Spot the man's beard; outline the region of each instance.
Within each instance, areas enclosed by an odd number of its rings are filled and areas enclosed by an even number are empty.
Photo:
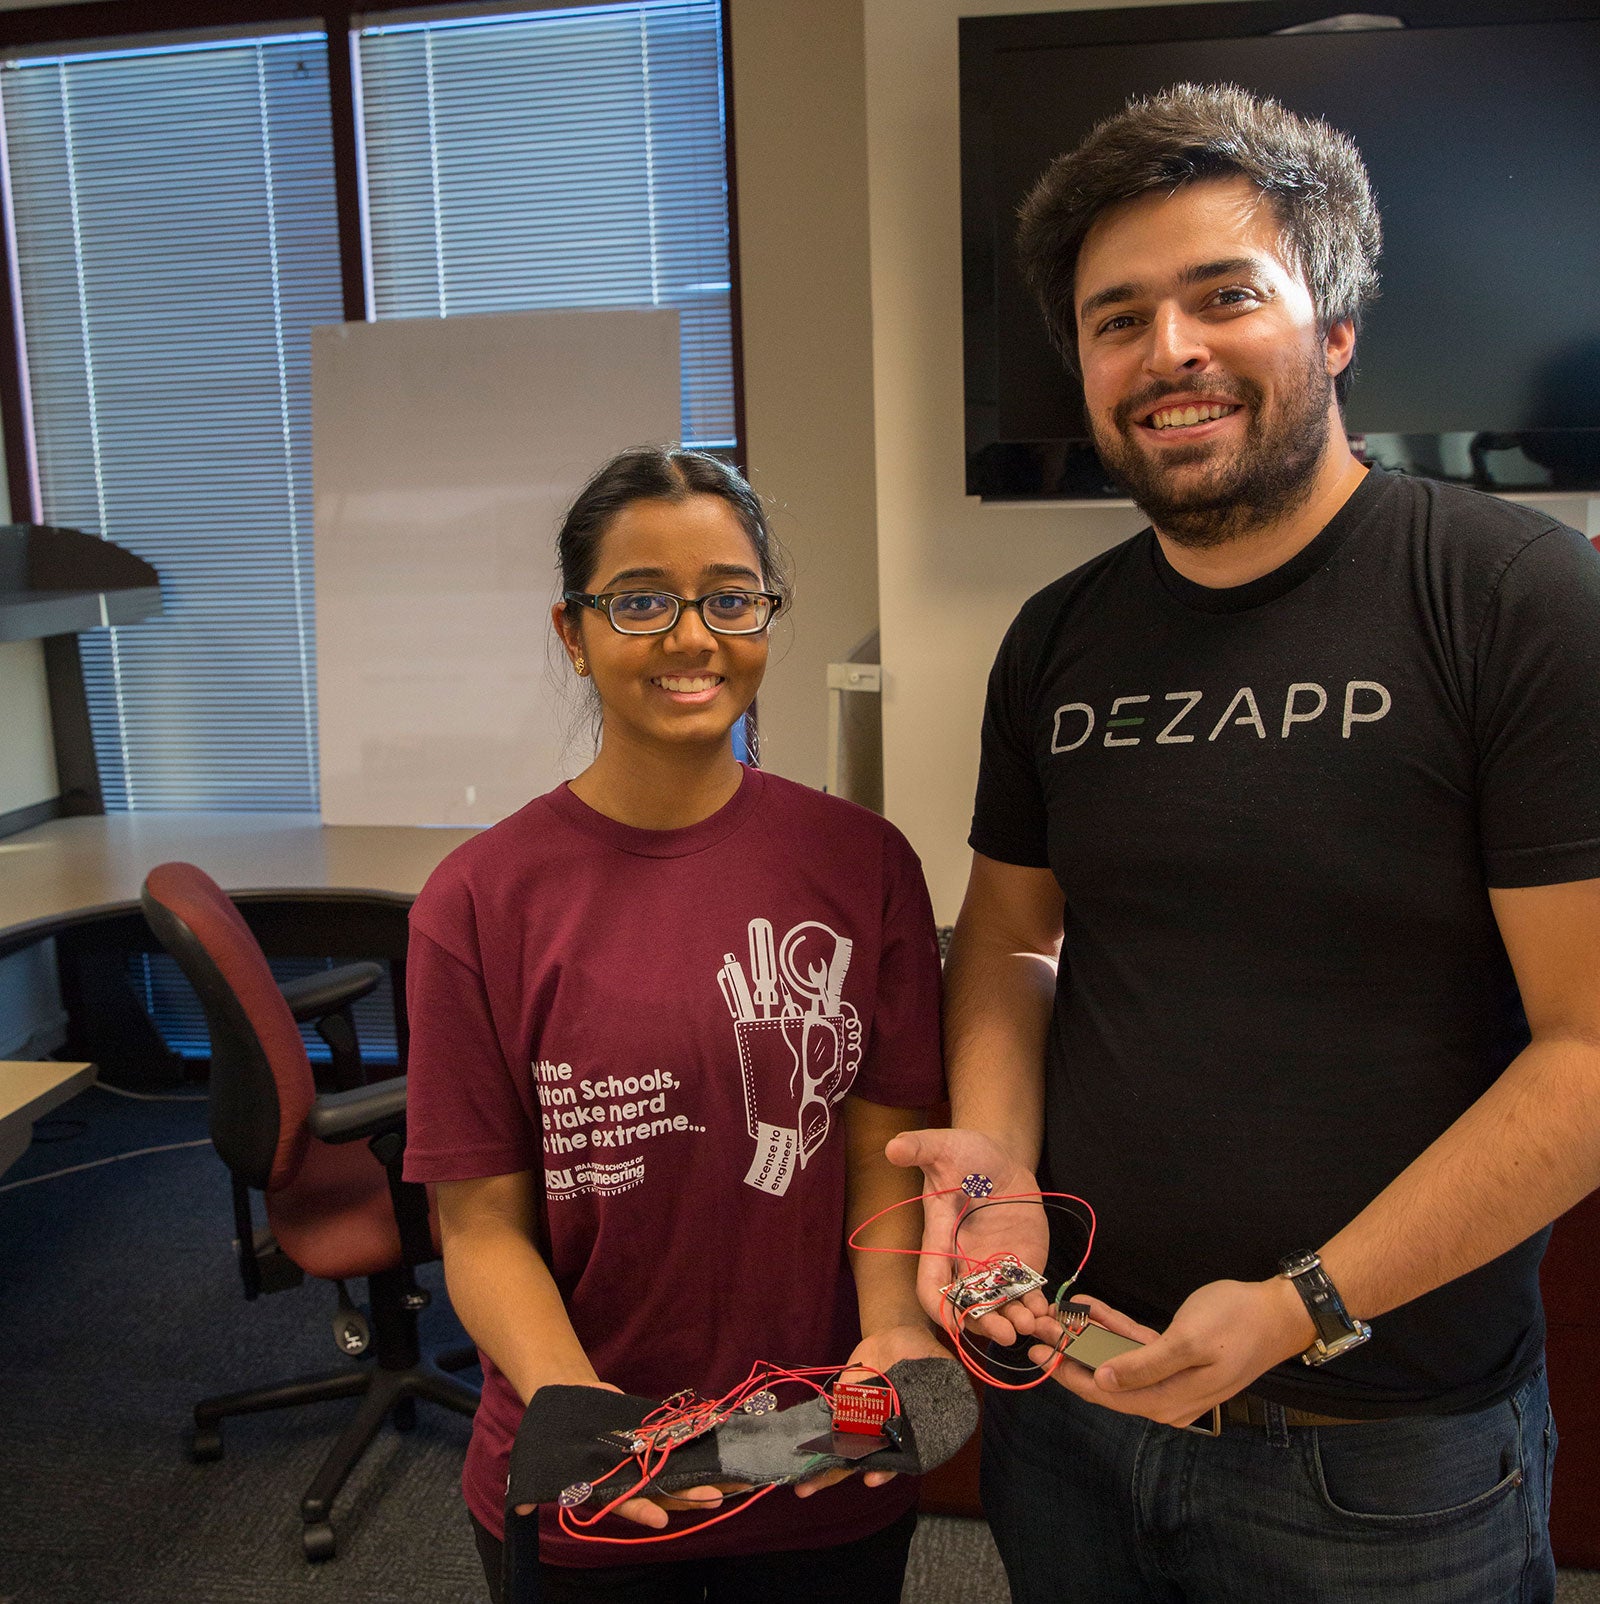
[[[1214,548],[1264,527],[1293,511],[1308,498],[1329,440],[1328,405],[1333,386],[1319,341],[1308,355],[1299,383],[1281,389],[1282,405],[1278,418],[1265,419],[1261,406],[1264,391],[1250,379],[1234,378],[1228,388],[1167,385],[1117,406],[1111,429],[1102,429],[1091,416],[1090,425],[1102,464],[1158,529],[1177,544],[1195,549]],[[1168,394],[1242,404],[1247,408],[1245,441],[1231,454],[1211,441],[1146,453],[1128,435],[1142,426],[1132,420]],[[1196,463],[1209,463],[1208,472],[1179,476],[1170,470]]]

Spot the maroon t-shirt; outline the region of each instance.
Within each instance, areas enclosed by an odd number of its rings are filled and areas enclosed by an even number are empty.
[[[842,1364],[861,1336],[844,1244],[845,1162],[841,1099],[848,1093],[888,1106],[924,1107],[942,1096],[938,1015],[939,964],[931,910],[916,856],[896,829],[869,811],[749,768],[736,795],[712,817],[682,830],[644,831],[602,817],[561,786],[450,854],[430,879],[411,913],[407,1178],[435,1183],[544,1168],[554,1274],[576,1332],[599,1376],[629,1392],[660,1398],[686,1386],[713,1397],[739,1383],[757,1359],[791,1367]],[[900,1516],[915,1494],[907,1478],[870,1490],[857,1477],[804,1501],[783,1488],[700,1535],[631,1549],[567,1539],[546,1519],[542,1552],[557,1564],[592,1565],[829,1545],[864,1536]],[[501,1532],[508,1459],[523,1403],[489,1361],[463,1480],[469,1508],[493,1532]],[[641,1529],[613,1519],[597,1530],[635,1536]]]

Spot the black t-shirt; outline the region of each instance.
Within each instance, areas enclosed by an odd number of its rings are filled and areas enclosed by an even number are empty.
[[[1527,1025],[1486,890],[1600,877],[1600,558],[1581,535],[1542,516],[1468,491],[1372,470],[1318,538],[1276,571],[1241,587],[1209,590],[1174,572],[1149,529],[1049,586],[1026,604],[1004,641],[990,679],[972,847],[1006,863],[1051,868],[1065,893],[1065,938],[1047,1054],[1045,1171],[1055,1187],[1084,1195],[1099,1211],[1099,1232],[1083,1288],[1159,1328],[1193,1289],[1216,1278],[1264,1279],[1284,1254],[1326,1242],[1488,1087],[1527,1041]],[[1496,1261],[1375,1321],[1373,1341],[1323,1369],[1281,1365],[1256,1387],[1279,1401],[1346,1415],[1474,1408],[1509,1392],[1538,1359],[1544,1335],[1536,1276],[1544,1231]],[[1082,1243],[1061,1237],[1056,1257],[1076,1260]]]

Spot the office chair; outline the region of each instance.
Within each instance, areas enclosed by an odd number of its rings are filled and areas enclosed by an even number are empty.
[[[420,1354],[417,1321],[430,1295],[416,1284],[412,1267],[439,1257],[436,1215],[425,1187],[402,1181],[406,1084],[403,1076],[361,1085],[345,1059],[346,1088],[318,1094],[294,1013],[335,1015],[374,980],[370,973],[321,976],[293,988],[293,1008],[275,982],[260,947],[232,901],[210,877],[192,864],[173,862],[150,871],[141,894],[146,920],[202,1000],[211,1038],[209,1106],[211,1139],[233,1177],[239,1260],[247,1299],[295,1285],[307,1274],[339,1284],[336,1343],[350,1355],[370,1349],[374,1363],[206,1399],[195,1406],[194,1459],[220,1458],[223,1417],[347,1397],[362,1399],[301,1500],[304,1552],[310,1561],[332,1558],[337,1543],[329,1517],[334,1497],[388,1417],[403,1431],[414,1424],[417,1397],[471,1416],[479,1393]],[[369,1287],[371,1327],[347,1299],[343,1282],[364,1276]],[[264,1194],[266,1227],[255,1226],[250,1192]],[[471,1350],[459,1350],[443,1359],[453,1370],[474,1362]]]

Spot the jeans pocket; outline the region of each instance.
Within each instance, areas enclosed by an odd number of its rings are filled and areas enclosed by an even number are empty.
[[[1520,1419],[1507,1403],[1466,1416],[1424,1417],[1318,1429],[1312,1456],[1314,1481],[1328,1510],[1358,1522],[1389,1527],[1443,1523],[1479,1517],[1516,1492],[1525,1479]]]

